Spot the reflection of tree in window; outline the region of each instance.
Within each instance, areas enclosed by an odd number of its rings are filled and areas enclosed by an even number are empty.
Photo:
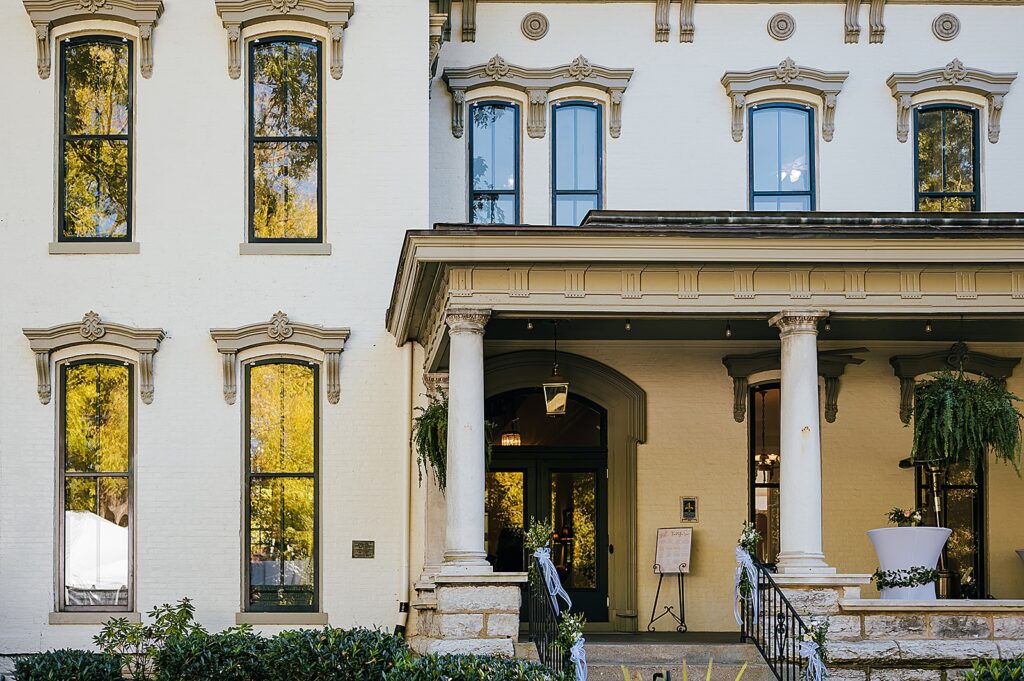
[[[471,159],[471,219],[472,223],[495,224],[513,224],[518,218],[518,192],[517,188],[518,158],[518,109],[515,105],[500,103],[476,104],[470,107],[471,132],[470,137]]]
[[[487,477],[485,513],[488,521],[487,532],[487,547],[488,557],[497,571],[525,571],[523,551],[525,520],[524,475],[523,471],[489,471]]]
[[[809,107],[793,104],[766,104],[752,107],[750,113],[750,159],[751,209],[762,211],[814,211],[813,112]]]
[[[131,43],[112,38],[94,37],[71,40],[62,45],[62,183],[61,190],[62,210],[61,239],[128,239],[130,215],[129,182],[129,149],[131,130]]]
[[[597,588],[597,539],[596,528],[597,512],[596,503],[597,483],[596,474],[592,472],[562,472],[552,473],[551,488],[551,501],[553,529],[552,556],[563,582],[567,588]]]
[[[318,42],[289,38],[253,43],[251,56],[252,212],[252,237],[256,239],[318,239],[320,234],[319,186],[320,174],[320,46]]]
[[[316,541],[315,536],[315,444],[316,422],[315,397],[315,367],[291,362],[275,362],[249,366],[249,415],[248,419],[249,451],[249,607],[254,610],[311,609],[315,607]]]
[[[939,106],[916,109],[917,209],[921,211],[938,211],[957,212],[978,210],[978,170],[976,165],[977,143],[977,111],[966,107]]]

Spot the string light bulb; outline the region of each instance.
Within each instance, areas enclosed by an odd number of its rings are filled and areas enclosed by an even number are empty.
[[[932,323],[931,320],[927,320],[924,327],[925,333],[932,333],[933,329]]]
[[[627,319],[625,323],[625,331],[629,332],[630,331],[632,330],[631,321],[630,319]]]
[[[731,338],[733,334],[730,323],[728,321],[725,328],[725,337],[727,338]]]
[[[527,330],[533,330],[534,326],[532,320],[528,320],[526,326]]]
[[[831,331],[832,327],[831,326],[831,320],[830,316],[825,318],[824,327],[825,332]]]

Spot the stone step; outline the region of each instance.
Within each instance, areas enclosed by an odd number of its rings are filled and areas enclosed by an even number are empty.
[[[629,680],[635,681],[638,673],[641,681],[652,681],[655,674],[669,672],[673,681],[683,681],[681,665],[626,665],[630,673]],[[624,681],[621,665],[601,664],[589,664],[589,681]],[[712,664],[711,681],[734,681],[742,668],[742,664]],[[742,676],[741,681],[775,681],[775,677],[767,665],[749,664]],[[688,664],[688,681],[705,681],[707,673],[707,665]]]
[[[745,662],[753,664],[763,664],[762,659],[754,646],[749,644],[695,643],[635,643],[589,642],[585,645],[589,662],[600,663],[634,665],[645,665],[649,664],[679,666],[684,658],[691,667],[696,666],[706,668],[709,659],[726,664],[741,665]]]

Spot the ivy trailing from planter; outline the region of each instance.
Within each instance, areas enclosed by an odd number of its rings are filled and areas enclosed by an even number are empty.
[[[414,418],[412,438],[416,448],[420,484],[425,473],[432,475],[439,489],[444,493],[447,482],[447,445],[449,400],[446,392],[439,390],[430,396],[430,403],[425,407],[416,407],[420,414]],[[484,421],[484,445],[486,462],[489,467],[491,457],[491,434],[494,428],[494,423]]]
[[[879,590],[901,588],[912,588],[938,582],[939,574],[936,569],[918,566],[906,569],[884,571],[880,569],[873,574],[872,579]]]

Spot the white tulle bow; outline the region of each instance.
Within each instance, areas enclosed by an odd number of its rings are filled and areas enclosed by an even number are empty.
[[[584,646],[585,642],[584,638],[579,637],[570,649],[570,662],[573,664],[576,676],[574,681],[587,681],[588,675],[587,661]]]
[[[561,598],[565,604],[565,610],[571,608],[572,603],[568,594],[565,590],[562,585],[556,569],[550,557],[550,548],[540,548],[535,551],[534,556],[538,561],[540,568],[548,593],[552,598],[556,616],[560,614],[560,610],[557,599]]]
[[[737,624],[742,626],[743,622],[741,610],[742,601],[751,601],[754,621],[758,619],[759,604],[757,570],[749,553],[742,546],[736,546],[736,557],[737,565],[734,582],[734,613]],[[750,591],[748,595],[744,596],[741,589],[741,584],[745,575],[750,586]]]
[[[806,677],[807,681],[822,681],[828,677],[828,672],[821,658],[819,644],[813,641],[801,641],[799,651],[800,656],[808,660],[806,671]]]

